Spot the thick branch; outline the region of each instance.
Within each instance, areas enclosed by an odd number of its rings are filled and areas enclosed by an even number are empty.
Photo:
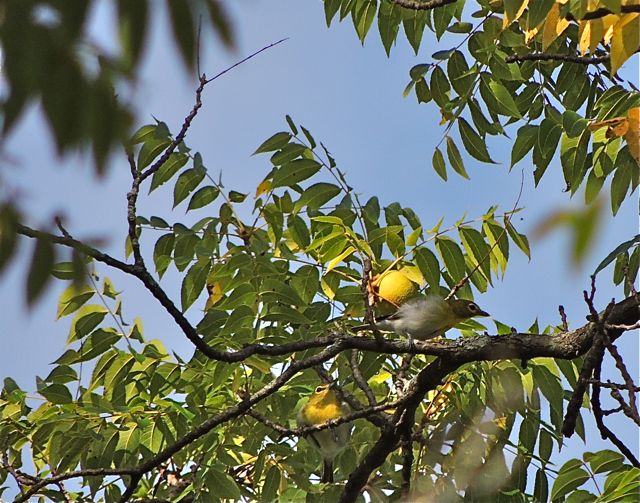
[[[456,0],[432,0],[428,1],[412,0],[390,0],[395,4],[399,6],[407,9],[420,11],[425,10],[430,10],[450,4],[456,2]]]
[[[596,56],[592,57],[576,56],[562,54],[544,53],[529,53],[531,54],[513,55],[509,56],[504,60],[508,63],[528,61],[560,61],[569,62],[587,65],[592,64],[599,64],[607,61],[610,59],[608,55],[604,56]]]
[[[600,8],[593,11],[585,13],[581,18],[577,19],[571,14],[566,15],[566,19],[576,21],[583,21],[597,19],[604,17],[610,14],[616,14],[616,13],[606,8]],[[620,14],[632,13],[636,12],[640,12],[640,3],[635,5],[621,5],[620,10]]]

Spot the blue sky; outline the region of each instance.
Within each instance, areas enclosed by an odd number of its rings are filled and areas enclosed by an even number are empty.
[[[191,149],[200,151],[211,174],[221,175],[226,188],[251,192],[270,168],[268,157],[250,155],[265,138],[286,127],[285,113],[306,127],[328,147],[363,200],[376,194],[384,205],[396,201],[414,209],[428,228],[442,217],[451,224],[463,216],[480,217],[493,203],[508,211],[517,197],[523,168],[526,182],[520,205],[526,208],[516,226],[527,233],[551,211],[581,202],[582,191],[573,203],[564,192],[559,162],[555,159],[536,191],[532,181],[533,166],[527,158],[508,174],[511,140],[501,139],[491,155],[502,164],[487,165],[465,158],[471,182],[454,175],[445,184],[431,168],[432,151],[444,132],[434,103],[418,105],[413,96],[402,98],[402,91],[408,80],[408,70],[415,64],[430,61],[430,54],[440,49],[427,35],[417,58],[401,35],[388,60],[374,27],[362,48],[349,21],[326,28],[321,2],[255,0],[251,2],[232,2],[239,43],[236,53],[227,53],[212,37],[205,37],[201,66],[210,76],[259,48],[287,36],[289,40],[251,60],[208,86],[203,96],[204,105],[186,140]],[[130,176],[125,158],[116,155],[106,177],[97,180],[89,159],[79,156],[58,160],[37,107],[32,108],[10,139],[7,150],[15,162],[3,166],[8,191],[18,191],[31,226],[50,226],[52,214],[63,214],[68,230],[78,238],[101,238],[110,253],[122,257],[126,230],[125,208]],[[581,291],[589,286],[589,272],[615,245],[637,233],[637,195],[626,201],[615,220],[606,214],[596,243],[581,268],[571,264],[567,236],[559,233],[532,242],[532,261],[513,250],[505,279],[477,300],[480,305],[501,321],[525,331],[537,316],[542,326],[558,323],[557,306],[563,304],[573,327],[583,324],[587,311]],[[64,285],[52,284],[43,300],[30,310],[25,306],[23,283],[32,243],[22,240],[16,261],[0,280],[2,351],[0,355],[0,379],[11,375],[24,389],[35,389],[34,375],[45,376],[51,370],[50,363],[63,351],[70,319],[54,322],[57,298]],[[194,75],[188,75],[168,40],[166,20],[160,12],[154,19],[152,40],[147,49],[143,71],[131,97],[140,124],[151,122],[154,115],[176,131],[193,104]],[[118,290],[124,290],[124,318],[142,317],[147,338],[161,338],[167,347],[185,356],[193,349],[178,331],[167,332],[171,320],[138,283],[115,272],[107,272]],[[170,190],[160,190],[140,202],[140,215],[160,215],[170,220],[188,220],[181,207],[171,214]],[[113,44],[114,32],[107,4],[103,1],[91,27],[92,38],[105,47]],[[638,376],[638,339],[628,334],[619,344],[633,375]],[[613,297],[622,298],[622,291],[612,288],[607,270],[598,285],[597,303],[603,306]],[[180,276],[168,272],[162,283],[172,298],[179,299]],[[590,450],[610,446],[601,442],[590,416],[586,418]],[[638,431],[623,419],[619,429],[637,449]],[[637,80],[638,62],[637,56],[622,69],[625,77]],[[154,242],[148,235],[143,247],[148,251]],[[201,314],[194,307],[189,314],[195,320]],[[581,443],[573,439],[568,443],[583,451]]]

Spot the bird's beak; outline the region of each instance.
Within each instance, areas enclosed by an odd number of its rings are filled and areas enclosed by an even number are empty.
[[[487,317],[491,316],[490,314],[485,311],[481,310],[474,315],[474,316],[479,317]]]

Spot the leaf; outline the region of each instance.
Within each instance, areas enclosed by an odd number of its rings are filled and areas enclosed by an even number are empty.
[[[337,256],[328,262],[327,267],[325,273],[329,272],[338,265],[346,258],[355,252],[357,248],[350,246]]]
[[[619,164],[614,174],[611,184],[611,205],[613,214],[615,215],[623,202],[632,182],[632,175],[630,166],[623,164]]]
[[[511,168],[524,157],[534,146],[538,137],[538,126],[526,124],[518,129],[517,135],[512,149],[511,158]]]
[[[283,147],[288,143],[292,136],[289,132],[278,132],[273,135],[262,143],[256,150],[253,155],[260,153],[268,152],[277,150]]]
[[[456,282],[462,279],[465,275],[466,269],[464,256],[459,246],[450,238],[446,236],[441,236],[436,238],[436,247],[452,279]]]
[[[215,500],[226,500],[237,501],[241,500],[242,494],[235,481],[228,475],[222,471],[214,468],[210,468],[206,471],[205,478],[205,483],[209,491],[209,497]]]
[[[181,297],[182,311],[185,312],[201,294],[205,287],[207,278],[211,267],[211,261],[205,258],[195,263],[188,271],[183,280],[181,290]]]
[[[265,481],[262,487],[261,496],[261,501],[276,501],[278,498],[278,489],[280,485],[281,474],[279,469],[276,465],[272,465],[269,469],[265,478]]]
[[[55,262],[55,249],[50,241],[43,239],[37,239],[29,268],[26,287],[26,299],[28,305],[32,305],[36,299],[40,296],[49,280],[51,276],[51,272]]]
[[[460,227],[458,230],[466,251],[468,255],[474,259],[476,264],[480,264],[480,269],[489,281],[491,277],[490,272],[490,247],[485,241],[481,233],[477,230],[470,227]]]
[[[447,136],[447,156],[450,163],[455,172],[464,178],[468,180],[470,179],[465,169],[462,158],[458,149],[455,143],[451,137]]]
[[[583,459],[590,464],[591,469],[595,474],[620,470],[619,469],[623,466],[625,458],[621,453],[606,449],[595,453],[587,452],[583,454]]]
[[[363,44],[367,34],[375,18],[377,7],[377,0],[364,0],[364,2],[360,9],[355,16],[355,24],[356,32],[362,44]]]
[[[72,395],[67,387],[61,384],[54,383],[44,387],[38,390],[37,392],[53,404],[65,404],[72,403],[73,401]]]
[[[108,310],[103,306],[95,304],[88,304],[79,309],[70,327],[69,336],[67,340],[67,344],[83,338],[96,328],[101,323],[108,313]]]
[[[618,245],[613,251],[608,254],[596,268],[593,274],[595,275],[608,266],[612,262],[616,259],[617,256],[629,250],[633,246],[637,243],[640,243],[640,233],[633,238]]]
[[[305,207],[313,210],[317,210],[339,194],[341,189],[336,185],[324,182],[319,182],[308,187],[303,193],[299,200],[295,202],[294,209],[296,212]]]
[[[478,135],[464,118],[459,118],[458,123],[459,131],[465,148],[470,155],[476,159],[483,162],[497,164],[490,157],[486,146],[483,139]]]
[[[575,112],[571,110],[566,110],[563,114],[563,127],[568,137],[571,138],[578,137],[585,129],[587,127],[588,121],[581,116]]]
[[[421,273],[431,288],[436,291],[439,289],[440,277],[440,265],[434,253],[429,248],[421,247],[414,250],[414,260]]]
[[[490,80],[489,87],[493,95],[501,106],[496,111],[497,113],[517,118],[523,118],[512,95],[506,88],[506,87],[496,80]]]
[[[638,19],[640,16],[639,12],[622,15],[613,27],[613,37],[611,41],[611,74],[615,74],[625,61],[631,57],[639,48],[638,40],[640,40],[640,23]]]
[[[556,479],[553,484],[551,492],[551,500],[555,500],[575,490],[589,479],[589,474],[584,469],[575,466],[575,460],[570,460],[561,468]]]
[[[203,180],[206,174],[206,169],[203,167],[195,167],[186,170],[179,176],[174,187],[173,196],[173,209],[188,196]]]
[[[449,74],[449,80],[457,93],[461,96],[467,96],[471,91],[473,84],[473,75],[469,75],[469,66],[463,55],[460,51],[454,51],[451,55],[447,64],[447,70]]]
[[[187,211],[197,209],[206,206],[215,200],[219,194],[219,189],[214,186],[206,186],[197,190],[192,196],[188,205]]]
[[[171,179],[188,161],[189,157],[185,154],[173,152],[166,161],[152,176],[149,192],[150,193],[158,187]]]
[[[286,164],[276,171],[272,180],[272,188],[275,188],[287,186],[292,186],[312,176],[320,170],[321,164],[312,159],[297,159]]]
[[[382,2],[380,5],[378,15],[378,28],[381,40],[387,56],[389,56],[391,48],[397,37],[402,16],[398,7],[390,3]]]
[[[530,251],[529,243],[527,237],[523,234],[518,233],[509,220],[505,218],[505,226],[509,235],[511,239],[529,259],[531,258]]]
[[[433,155],[432,162],[433,167],[436,172],[442,179],[446,181],[447,179],[446,167],[443,155],[439,148],[436,148]]]
[[[445,108],[449,101],[448,94],[450,90],[450,86],[444,71],[439,66],[435,66],[432,71],[429,88],[431,89],[432,98],[441,108]]]

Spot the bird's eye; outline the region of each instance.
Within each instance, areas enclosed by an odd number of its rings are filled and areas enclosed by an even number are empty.
[[[323,391],[324,387],[323,386],[319,386],[317,388],[316,386],[315,392],[317,393],[321,393],[319,392]]]
[[[478,308],[474,303],[470,303],[468,306],[469,310],[473,312],[478,310]]]

